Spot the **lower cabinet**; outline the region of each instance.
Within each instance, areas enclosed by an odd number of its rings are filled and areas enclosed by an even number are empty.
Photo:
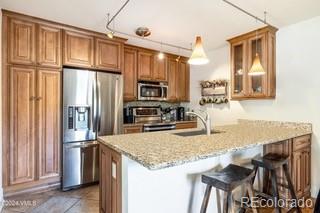
[[[100,143],[100,178],[99,185],[100,183],[99,190],[100,190],[99,195],[100,202],[99,203],[100,213],[121,213],[121,199],[122,195],[121,182],[121,178],[122,174],[121,169],[121,155],[115,151]]]
[[[51,180],[56,182],[59,181],[60,171],[60,100],[61,97],[60,84],[61,75],[59,69],[45,69],[26,66],[11,66],[8,70],[10,95],[8,102],[8,114],[3,116],[8,120],[7,124],[9,128],[8,140],[3,141],[4,186],[5,196],[11,193],[19,193],[19,191],[24,191],[42,184],[48,184]],[[55,178],[54,180],[49,178]]]
[[[142,133],[143,131],[143,125],[139,125],[132,124],[128,125],[125,125],[123,128],[123,133],[126,134],[138,133]]]
[[[273,153],[285,155],[289,155],[289,170],[296,194],[298,198],[306,197],[304,198],[310,197],[311,183],[311,134],[303,136],[281,142],[265,146],[264,149],[265,154],[269,153]],[[286,184],[284,174],[282,170],[277,171],[278,181],[282,183]],[[290,197],[288,190],[284,187],[280,187],[279,192],[281,196],[286,197]],[[271,192],[271,190],[269,182],[265,180],[264,183],[264,191]]]

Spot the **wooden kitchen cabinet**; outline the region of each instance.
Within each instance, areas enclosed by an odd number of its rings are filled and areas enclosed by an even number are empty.
[[[60,68],[62,65],[61,59],[62,45],[62,33],[61,29],[54,27],[46,25],[39,25],[38,36],[38,51],[37,55],[38,57],[37,61],[39,66],[43,66]]]
[[[122,43],[118,42],[112,41],[105,39],[96,38],[95,41],[95,67],[101,69],[112,71],[121,72],[122,52],[123,47]]]
[[[32,22],[27,21],[16,18],[9,18],[8,31],[8,37],[9,41],[8,46],[8,62],[11,63],[31,65],[36,63],[36,24]]]
[[[264,146],[264,153],[274,153],[289,156],[289,172],[291,175],[291,180],[292,180],[297,197],[300,198],[304,197],[306,198],[310,197],[311,183],[311,135],[307,135],[277,143]],[[280,187],[279,192],[281,196],[287,198],[291,196],[289,192],[285,187]],[[284,181],[284,174],[282,170],[277,171],[280,183],[287,184]],[[272,192],[268,186],[266,179],[264,182],[265,191]]]
[[[230,44],[231,58],[231,97],[233,100],[256,99],[262,99],[275,98],[276,92],[275,56],[276,57],[275,51],[276,45],[275,36],[277,29],[271,26],[268,26],[236,37],[228,40]],[[249,76],[248,73],[252,65],[256,53],[258,53],[263,67],[266,73],[261,76]]]
[[[39,152],[38,157],[38,162],[39,178],[41,179],[55,176],[59,176],[60,172],[60,119],[61,115],[60,111],[61,77],[61,72],[58,70],[42,68],[38,70],[37,89],[38,90],[37,101],[38,117],[37,115],[38,125],[37,129],[38,137],[38,148]]]
[[[101,213],[122,213],[121,207],[122,189],[121,182],[122,178],[121,165],[121,155],[113,150],[102,144],[100,144],[100,170],[99,193],[99,208]]]
[[[197,120],[193,120],[195,121],[181,121],[176,123],[176,129],[186,129],[193,128],[197,128]]]
[[[130,125],[125,125],[123,128],[123,133],[126,134],[138,133],[142,133],[143,131],[143,125],[135,124],[128,124]]]
[[[9,145],[7,151],[9,154],[8,162],[4,162],[5,164],[9,164],[9,176],[8,181],[10,185],[15,184],[30,182],[35,180],[35,159],[36,155],[35,150],[36,135],[35,134],[36,121],[35,117],[36,97],[36,69],[31,67],[23,66],[12,66],[10,69],[10,99],[9,103],[10,113],[10,126]]]
[[[64,58],[63,64],[71,66],[80,67],[90,68],[94,67],[94,37],[88,34],[78,32],[68,31],[64,31],[64,55],[63,60]]]
[[[177,84],[177,92],[178,100],[181,102],[186,102],[190,101],[189,95],[190,81],[190,67],[187,61],[182,59],[178,62],[178,67]]]
[[[166,55],[163,59],[160,59],[156,56],[154,56],[154,65],[153,76],[153,80],[161,82],[167,82],[168,80],[168,72],[167,59]]]
[[[178,100],[178,71],[179,67],[178,63],[175,58],[169,58],[168,61],[168,100],[171,102],[177,102]]]
[[[123,71],[124,87],[123,97],[124,101],[133,101],[137,99],[137,50],[136,50],[132,48],[126,48],[128,47],[124,48],[124,67]]]
[[[141,80],[152,81],[153,79],[154,59],[154,55],[153,52],[149,51],[139,50],[138,53],[138,80]]]

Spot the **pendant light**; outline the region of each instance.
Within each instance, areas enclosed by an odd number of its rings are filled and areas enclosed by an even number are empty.
[[[208,63],[209,61],[209,60],[206,55],[203,48],[201,36],[197,36],[196,39],[196,41],[194,49],[190,58],[188,61],[189,64],[194,65],[203,65]]]
[[[258,30],[256,30],[256,54],[254,59],[253,62],[251,69],[249,70],[248,75],[253,76],[260,76],[265,74],[265,71],[261,63],[261,62],[258,51]]]
[[[107,35],[108,38],[113,39],[114,38],[114,34],[115,24],[113,19],[113,29],[112,27],[113,30],[108,32]],[[108,12],[108,23],[110,19],[110,14]]]

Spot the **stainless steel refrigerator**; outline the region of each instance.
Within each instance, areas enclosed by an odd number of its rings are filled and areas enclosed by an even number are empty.
[[[62,189],[64,190],[99,181],[99,146],[96,140],[98,136],[118,134],[122,131],[123,115],[123,81],[121,75],[83,70],[65,68],[63,71],[63,158],[63,168]]]

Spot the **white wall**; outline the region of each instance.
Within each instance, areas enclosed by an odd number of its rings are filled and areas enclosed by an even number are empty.
[[[237,101],[232,101],[228,104],[223,106],[207,106],[208,110],[211,112],[214,124],[223,124],[234,123],[239,118],[257,119],[304,122],[309,122],[313,124],[312,159],[312,194],[315,198],[320,186],[320,142],[319,138],[320,134],[320,56],[319,52],[320,46],[320,15],[318,17],[294,24],[280,29],[277,34],[276,64],[277,72],[277,92],[275,100]],[[191,67],[191,107],[196,109],[199,108],[198,102],[200,95],[200,91],[199,80],[230,79],[229,48],[227,44],[223,47],[207,54],[210,59],[210,64],[202,67]]]

